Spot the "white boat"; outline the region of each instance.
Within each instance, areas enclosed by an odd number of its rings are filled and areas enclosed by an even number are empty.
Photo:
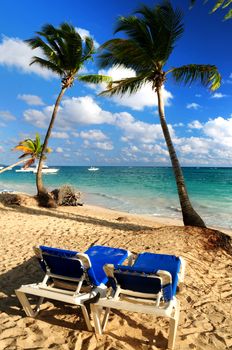
[[[25,169],[22,167],[20,169],[16,169],[15,172],[34,172],[35,168],[36,167],[29,167]]]
[[[96,167],[92,167],[91,165],[91,167],[87,169],[90,171],[98,171],[100,169]]]
[[[0,166],[0,170],[4,168],[3,166]]]
[[[43,164],[42,173],[47,174],[53,174],[58,172],[60,170],[57,168],[49,168],[47,165]],[[37,172],[38,166],[34,167],[29,167],[25,169],[23,167],[20,169],[14,170],[17,172],[30,172],[36,174]]]
[[[59,170],[59,168],[50,168],[45,164],[43,164],[42,171],[43,174],[53,174],[58,172]],[[37,173],[38,165],[37,167],[33,169],[33,173]]]

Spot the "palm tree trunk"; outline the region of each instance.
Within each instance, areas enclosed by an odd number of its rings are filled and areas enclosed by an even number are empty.
[[[55,120],[58,110],[61,100],[67,88],[68,87],[62,87],[62,88],[57,98],[52,115],[50,122],[44,141],[43,146],[40,157],[37,171],[36,178],[36,184],[37,188],[38,196],[41,194],[47,193],[47,190],[44,188],[42,178],[42,169],[45,152],[47,148],[48,144],[49,136],[50,138],[51,133]]]
[[[5,169],[0,170],[0,174],[8,170],[9,169],[10,169],[20,164],[22,164],[22,163],[27,161],[31,159],[26,158],[28,159],[24,159],[17,162],[11,165],[4,168]]]
[[[158,104],[159,113],[161,126],[167,146],[169,153],[174,173],[177,187],[178,191],[179,199],[182,211],[183,221],[185,226],[191,226],[206,227],[204,222],[199,215],[193,208],[189,199],[181,167],[174,148],[166,121],[165,117],[163,97],[162,93],[161,88],[157,88]]]

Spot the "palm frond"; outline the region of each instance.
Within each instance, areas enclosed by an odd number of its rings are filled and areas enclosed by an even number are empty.
[[[171,73],[173,77],[176,82],[182,82],[185,84],[190,84],[196,81],[200,81],[202,85],[207,86],[213,91],[219,88],[221,83],[221,77],[218,71],[216,66],[212,65],[207,65],[191,64],[189,65],[185,65],[181,67],[171,69],[169,72]]]
[[[32,57],[32,60],[30,64],[31,65],[35,63],[39,64],[42,68],[44,68],[48,69],[57,74],[63,77],[64,73],[63,69],[56,65],[50,61],[37,56],[33,56],[35,57]]]
[[[83,52],[82,61],[83,62],[91,58],[92,56],[95,52],[94,43],[92,38],[88,37],[86,37],[85,40],[85,44]]]
[[[102,53],[98,57],[98,63],[101,68],[105,68],[113,66],[124,66],[132,69],[139,73],[143,71],[149,71],[155,66],[150,54],[149,56],[137,43],[132,40],[128,39],[112,39],[103,44],[99,49]]]
[[[128,78],[116,81],[109,83],[108,88],[104,91],[98,95],[103,96],[122,95],[126,93],[131,94],[135,93],[147,82],[145,78],[143,77],[131,77],[133,78]]]
[[[103,82],[108,83],[112,81],[112,78],[108,76],[104,75],[93,74],[91,75],[79,75],[77,78],[78,80],[83,82],[96,84],[103,83]]]
[[[226,15],[225,14],[224,20],[227,20],[232,18],[232,9],[230,9]]]
[[[215,4],[210,12],[211,13],[213,13],[220,8],[223,9],[227,8],[228,6],[232,5],[232,0],[217,0]],[[229,9],[229,10],[224,17],[224,20],[231,19],[232,17],[232,9]],[[190,7],[194,7],[193,6],[196,2],[196,0],[190,0]],[[209,1],[207,0],[203,1],[205,2]]]

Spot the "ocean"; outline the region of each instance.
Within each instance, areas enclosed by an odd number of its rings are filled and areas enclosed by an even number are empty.
[[[83,193],[83,203],[97,205],[126,212],[140,214],[145,214],[156,217],[182,218],[174,177],[171,167],[115,167],[105,166],[99,167],[99,171],[88,171],[88,167],[70,166],[59,166],[60,171],[56,174],[48,174],[43,177],[45,185],[51,190],[59,187],[64,184],[72,185],[77,190]],[[232,168],[184,167],[183,171],[190,199],[194,207],[204,220],[207,225],[217,227],[222,227],[232,229]],[[35,177],[34,173],[23,173],[15,172],[15,168],[0,175],[0,191],[5,190],[11,190],[36,194]]]

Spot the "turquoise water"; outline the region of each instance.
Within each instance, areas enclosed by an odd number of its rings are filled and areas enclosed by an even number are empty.
[[[176,188],[175,182],[171,168],[167,167],[100,167],[99,171],[93,172],[88,171],[88,167],[66,167],[62,166],[57,174],[52,174],[44,175],[44,182],[49,189],[57,188],[63,184],[69,184],[84,193],[84,203],[93,204],[131,213],[146,214],[158,217],[162,217],[181,218],[180,208]],[[232,168],[183,168],[185,178],[191,200],[194,207],[199,213],[208,225],[228,228],[232,228]],[[30,173],[16,173],[14,169],[0,175],[0,190],[4,189],[27,192],[32,194],[36,194],[35,179],[35,175]]]

